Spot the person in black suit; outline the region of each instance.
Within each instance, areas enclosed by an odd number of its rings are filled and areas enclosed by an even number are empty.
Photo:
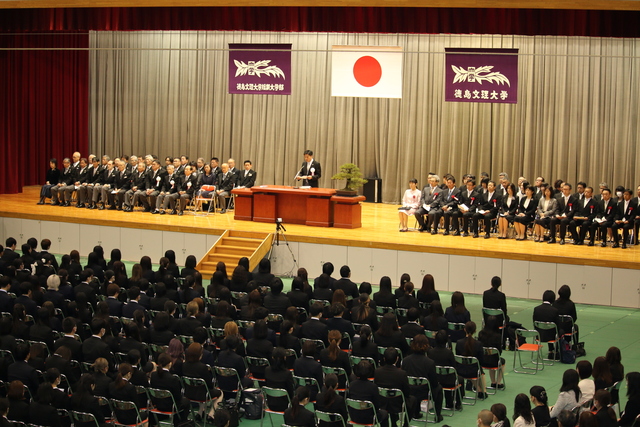
[[[56,158],[51,158],[49,162],[49,169],[46,174],[45,185],[42,186],[41,191],[39,202],[36,204],[43,205],[45,198],[51,197],[51,188],[58,184],[60,178],[61,172],[57,167],[57,163],[58,163]]]
[[[338,387],[338,377],[334,374],[329,374],[324,377],[324,388],[322,392],[317,395],[315,406],[316,410],[328,413],[336,413],[341,415],[345,421],[348,419],[348,413],[345,398],[337,393],[336,390]],[[342,423],[338,422],[330,423],[332,422],[319,421],[319,427],[342,427]]]
[[[140,304],[141,292],[139,287],[133,286],[128,290],[129,302],[123,306],[122,313],[122,317],[133,318],[136,310],[142,310],[146,318],[147,317],[146,310],[142,304]]]
[[[400,350],[403,355],[408,353],[409,347],[402,333],[399,328],[396,316],[394,313],[385,313],[382,318],[379,329],[374,334],[374,342],[380,347],[394,347]]]
[[[613,226],[618,213],[617,209],[617,205],[611,198],[611,190],[607,188],[602,190],[602,200],[597,203],[597,214],[590,227],[590,240],[588,246],[594,246],[594,243],[597,230],[599,229],[601,234],[601,247],[607,247],[607,230]],[[586,228],[585,224],[582,228]]]
[[[520,200],[519,205],[514,218],[514,226],[516,230],[516,240],[521,241],[526,240],[526,230],[529,223],[534,222],[537,205],[537,201],[534,197],[535,190],[533,186],[526,186],[525,190],[525,194]]]
[[[438,211],[440,207],[440,198],[443,190],[439,186],[440,177],[436,175],[430,175],[428,179],[429,184],[422,189],[421,196],[419,203],[419,209],[414,213],[419,225],[419,231],[425,231],[433,227],[432,234],[437,234],[438,223],[435,222],[435,219],[438,215]],[[428,220],[425,224],[425,215],[427,215]]]
[[[396,366],[399,358],[398,351],[392,347],[388,347],[385,351],[382,360],[383,365],[375,370],[374,378],[374,382],[377,387],[398,389],[402,392],[407,409],[410,414],[416,413],[416,400],[415,396],[411,395],[409,385],[407,373]],[[381,397],[382,408],[391,414],[391,425],[394,427],[397,425],[398,415],[402,410],[403,402],[399,397],[393,398]]]
[[[295,179],[299,181],[302,180],[302,186],[309,186],[314,188],[318,188],[318,181],[321,177],[321,167],[320,163],[316,161],[313,157],[314,153],[310,150],[304,150],[304,161],[301,167],[296,175]]]
[[[283,347],[275,347],[272,352],[272,361],[271,366],[267,367],[265,371],[265,384],[267,387],[281,389],[285,390],[289,396],[289,398],[293,398],[294,388],[294,382],[292,372],[287,368],[286,361],[286,354]],[[287,409],[289,400],[285,397],[273,397],[267,396],[267,401],[269,409],[277,411],[284,411]]]
[[[157,193],[156,198],[155,208],[152,213],[155,214],[163,214],[168,207],[171,201],[170,196],[178,192],[180,185],[180,178],[175,172],[174,165],[168,165],[165,173],[161,174],[156,177],[156,184],[154,185],[154,189]],[[158,177],[162,178],[160,182],[157,181]]]
[[[106,321],[95,317],[90,324],[92,336],[86,339],[82,343],[83,358],[85,362],[92,362],[101,357],[106,359],[111,367],[115,366],[112,353],[111,352],[109,346],[102,338],[106,331]]]
[[[500,316],[496,317],[496,320],[501,327],[504,319],[508,323],[509,322],[507,312],[506,295],[498,289],[501,287],[502,282],[500,276],[494,276],[491,280],[491,288],[483,292],[483,307],[486,308],[498,309],[502,310],[503,314],[507,318],[505,319]],[[483,316],[486,322],[488,316],[483,313]]]
[[[38,306],[36,302],[32,299],[33,293],[32,287],[31,283],[27,282],[21,282],[18,288],[20,295],[15,299],[14,304],[21,304],[26,308],[26,313],[36,318]]]
[[[558,309],[552,305],[555,300],[555,292],[551,290],[548,290],[544,292],[542,297],[543,303],[533,309],[533,321],[555,323],[558,330],[558,335],[561,336],[563,332],[560,328],[560,323],[558,315]],[[556,339],[556,331],[553,329],[537,329],[540,335],[541,341],[545,342]],[[549,345],[550,353],[548,358],[556,360],[556,355],[550,352],[554,348],[550,343]]]
[[[70,158],[64,158],[63,163],[64,168],[61,172],[59,181],[57,185],[51,187],[52,201],[51,205],[70,206],[70,200],[65,200],[66,191],[69,187],[75,189],[74,184],[76,176],[75,171],[71,166]]]
[[[178,377],[171,374],[170,371],[172,365],[171,356],[167,353],[161,353],[157,359],[157,370],[151,374],[150,383],[151,388],[159,389],[169,391],[173,397],[173,401],[170,399],[152,399],[153,404],[160,410],[169,412],[174,410],[172,403],[175,402],[178,413],[174,418],[174,425],[178,425],[183,421],[187,420],[189,412],[189,401],[182,393],[182,386]]]
[[[199,309],[198,302],[192,301],[187,304],[187,308],[186,317],[178,321],[178,334],[181,335],[192,336],[195,330],[199,327],[203,326],[202,323],[195,317],[198,315]]]
[[[6,312],[11,313],[13,310],[13,298],[9,294],[12,285],[11,278],[7,276],[0,276],[0,312]]]
[[[333,292],[339,289],[343,290],[346,296],[350,296],[354,299],[359,298],[359,293],[358,288],[356,284],[350,280],[351,274],[350,268],[346,264],[340,268],[340,272],[341,278],[334,283],[333,288]]]
[[[321,350],[319,356],[319,361],[323,367],[341,368],[343,370],[345,375],[339,375],[339,379],[340,387],[342,388],[346,387],[347,380],[351,373],[351,365],[349,359],[348,354],[340,349],[340,346],[342,338],[342,334],[336,330],[331,330],[328,334],[329,346],[326,348]]]
[[[402,326],[401,331],[405,338],[412,338],[420,334],[424,335],[424,327],[418,323],[420,316],[420,310],[415,307],[408,309],[407,316],[407,323]]]
[[[617,424],[622,427],[628,427],[633,425],[636,418],[640,413],[640,372],[634,372],[636,371],[627,373],[626,377],[627,381],[627,402],[624,410]]]
[[[247,340],[246,351],[247,356],[262,358],[266,359],[270,362],[274,346],[272,342],[267,338],[269,329],[265,320],[261,319],[255,322],[253,329],[253,337]],[[265,373],[265,366],[249,366],[249,368],[254,377],[262,379]]]
[[[571,194],[572,186],[568,183],[564,183],[561,194],[557,196],[558,204],[557,214],[551,218],[549,226],[550,230],[550,239],[547,243],[551,244],[556,243],[556,225],[560,225],[560,243],[562,246],[565,242],[565,238],[567,227],[572,220],[576,210],[578,201],[576,197]]]
[[[30,405],[30,421],[32,424],[52,427],[61,427],[62,424],[56,408],[53,403],[55,391],[50,383],[46,382],[38,387],[37,395],[34,401]],[[61,407],[60,409],[65,409]]]
[[[632,195],[632,190],[626,189],[623,194],[623,199],[618,204],[618,215],[612,227],[614,240],[614,244],[612,247],[616,248],[620,247],[619,242],[620,239],[618,231],[621,227],[623,230],[623,238],[622,246],[623,250],[627,247],[626,244],[629,238],[629,230],[633,229],[635,219],[637,215],[638,206],[635,201],[631,199]]]
[[[387,422],[388,416],[387,410],[381,409],[382,403],[378,387],[375,383],[369,380],[374,374],[374,370],[373,366],[369,361],[363,360],[358,363],[353,371],[358,378],[351,382],[348,392],[348,397],[352,399],[371,402],[374,406],[379,423],[384,426]],[[364,411],[348,408],[351,420],[360,424],[371,424],[373,413],[369,410]]]
[[[476,330],[476,324],[472,321],[465,322],[464,331],[466,336],[456,342],[455,351],[457,355],[469,357],[475,357],[482,367],[484,354],[482,343],[474,338]],[[478,380],[472,380],[474,386],[478,393],[478,398],[482,399],[486,398],[486,392],[484,376],[484,372],[478,372],[476,365],[471,365],[457,364],[456,369],[459,375],[466,378],[473,377],[478,377]]]
[[[237,175],[229,171],[229,166],[226,162],[221,165],[221,172],[219,176],[218,182],[218,186],[216,190],[216,194],[218,198],[218,204],[221,208],[220,213],[226,213],[227,209],[226,197],[229,197],[231,194],[231,190],[236,186],[236,181]]]
[[[126,192],[131,188],[131,174],[126,169],[126,163],[121,161],[122,162],[117,163],[117,171],[113,174],[112,183],[109,189],[106,193],[103,190],[103,201],[108,200],[110,206],[109,210],[121,210]]]
[[[25,423],[29,423],[29,403],[25,396],[25,389],[24,385],[21,381],[17,380],[8,384],[7,393],[7,397],[9,401],[9,411],[7,417],[14,421],[20,421]]]
[[[473,220],[472,229],[477,230],[473,237],[478,237],[478,222],[483,219],[484,222],[485,238],[490,238],[491,221],[497,217],[501,204],[501,199],[502,199],[495,189],[496,185],[494,181],[489,181],[487,185],[487,191],[481,195],[481,202],[477,212],[473,216]]]
[[[323,307],[321,303],[315,302],[310,308],[309,314],[310,318],[300,326],[299,337],[320,340],[324,341],[327,345],[327,339],[328,329],[326,325],[319,320],[323,311]]]
[[[477,228],[474,227],[473,218],[481,204],[481,195],[475,188],[476,184],[475,180],[469,179],[466,183],[466,190],[460,191],[458,203],[458,209],[453,214],[454,220],[454,235],[459,235],[459,230],[455,227],[455,223],[461,215],[462,216],[463,224],[463,236],[465,237],[469,236],[469,222],[472,221],[471,230],[474,236],[477,237]],[[474,225],[477,227],[477,221]]]
[[[234,368],[238,374],[239,378],[244,378],[246,373],[245,362],[241,356],[236,353],[236,349],[240,344],[240,339],[234,335],[229,335],[224,341],[224,346],[226,349],[221,350],[218,356],[217,366],[225,368]],[[217,381],[219,386],[226,396],[233,395],[232,391],[239,388],[238,380],[234,377],[228,377],[217,375]]]
[[[106,301],[109,307],[109,315],[111,316],[122,317],[124,303],[119,300],[120,288],[117,284],[113,283],[107,286],[107,297]]]
[[[12,237],[8,237],[6,240],[4,250],[1,258],[5,263],[6,266],[11,265],[14,260],[20,258],[20,255],[15,251],[17,244],[16,239]]]
[[[240,187],[250,188],[254,186],[256,181],[257,173],[252,168],[252,164],[250,160],[244,160],[244,171],[239,171],[238,177],[239,177],[237,185]]]
[[[578,202],[576,211],[569,225],[569,230],[572,236],[574,245],[583,245],[586,234],[598,213],[598,203],[592,198],[593,192],[593,188],[587,187],[584,193],[584,198]],[[580,232],[577,231],[577,227],[580,227]]]
[[[135,386],[130,381],[133,374],[133,367],[128,363],[124,362],[119,365],[118,369],[118,373],[114,381],[109,383],[108,388],[110,398],[120,401],[126,402],[130,402],[136,405],[139,411],[140,411],[139,400]],[[136,424],[137,418],[135,411],[131,410],[122,410],[116,409],[114,410],[118,423],[128,425]],[[146,412],[139,412],[143,422],[147,419]]]
[[[315,343],[311,341],[307,341],[302,346],[302,356],[294,361],[293,370],[295,376],[299,377],[316,379],[318,387],[322,384],[323,374],[322,365],[314,358],[317,349]],[[316,395],[319,391],[319,388],[311,387],[310,390],[311,396],[311,400],[315,400]]]
[[[75,384],[80,378],[80,374],[81,374],[79,365],[72,366],[70,362],[72,355],[71,351],[66,346],[61,346],[56,349],[54,354],[48,357],[45,361],[45,367],[47,370],[51,369],[55,369],[60,373],[64,374],[70,384]]]
[[[72,317],[67,317],[63,319],[62,326],[64,336],[57,339],[54,343],[54,351],[63,346],[67,347],[71,352],[71,358],[80,362],[83,361],[82,342],[74,336],[77,332],[76,320]]]
[[[106,425],[104,415],[97,398],[93,394],[93,389],[95,386],[95,380],[93,375],[85,372],[82,376],[70,400],[70,410],[75,411],[93,414],[98,422],[99,427],[105,427]]]
[[[27,386],[33,395],[36,393],[39,383],[38,377],[35,369],[27,363],[30,349],[28,344],[22,343],[17,345],[16,349],[14,353],[15,358],[15,362],[9,365],[7,372],[7,379],[9,382],[17,380],[20,381]]]
[[[423,334],[417,334],[413,339],[411,346],[412,354],[404,358],[402,362],[402,368],[409,377],[427,378],[430,387],[420,386],[410,386],[410,394],[415,397],[416,402],[413,408],[413,412],[410,412],[412,418],[418,418],[420,415],[420,404],[423,400],[432,399],[436,413],[436,423],[440,422],[443,418],[441,413],[443,398],[443,392],[438,380],[436,372],[436,366],[435,362],[426,356],[426,352],[429,347],[428,338]],[[433,394],[429,397],[429,388]]]
[[[85,203],[87,201],[88,193],[86,185],[91,179],[91,175],[89,173],[91,168],[88,166],[88,162],[86,158],[82,158],[80,161],[79,166],[77,170],[74,185],[70,189],[66,190],[65,196],[66,200],[71,200],[74,189],[76,191],[77,203],[76,208],[83,208],[86,206]]]
[[[185,353],[185,361],[182,366],[182,371],[183,377],[196,378],[204,380],[206,387],[209,391],[211,399],[214,399],[207,413],[210,420],[211,419],[218,404],[222,399],[223,394],[220,389],[214,388],[212,371],[210,367],[204,364],[202,361],[204,350],[201,344],[195,342],[190,344]],[[185,397],[193,401],[205,401],[207,396],[205,387],[185,386]],[[205,406],[201,404],[198,413],[205,417]]]
[[[455,177],[449,176],[446,182],[447,187],[442,194],[442,198],[440,203],[441,207],[437,212],[433,222],[438,225],[441,217],[444,216],[444,230],[443,235],[449,235],[450,224],[452,223],[454,232],[454,235],[459,235],[459,220],[458,207],[460,191],[455,185],[456,183]]]
[[[333,317],[327,319],[326,323],[328,330],[337,330],[342,334],[347,333],[352,339],[355,334],[352,322],[343,318],[346,308],[343,304],[338,302],[331,305],[330,311]],[[347,348],[343,346],[342,348]]]
[[[284,412],[284,421],[286,425],[306,427],[316,427],[316,421],[315,414],[305,408],[305,405],[309,403],[310,399],[310,395],[309,390],[305,387],[298,387],[294,396],[290,407]]]
[[[124,198],[124,212],[132,212],[138,200],[147,200],[144,196],[149,185],[151,184],[148,176],[148,172],[144,163],[137,164],[137,170],[130,174],[131,188],[126,191]]]
[[[334,284],[337,279],[331,277],[334,271],[334,265],[330,262],[325,262],[322,266],[322,273],[327,275],[329,283],[329,288],[332,289]],[[319,283],[322,276],[321,275],[314,279],[314,285],[313,287],[315,291],[319,287]],[[326,300],[331,300],[331,297]],[[313,297],[317,299],[321,298],[314,297]]]
[[[150,168],[147,172],[147,184],[143,195],[136,192],[134,195],[133,202],[134,207],[139,201],[144,206],[145,212],[152,212],[157,207],[156,202],[158,196],[162,190],[164,185],[164,178],[166,177],[167,173],[162,169],[158,160],[153,160]]]
[[[284,286],[282,281],[280,278],[276,278],[271,281],[271,290],[265,295],[263,304],[265,308],[269,309],[269,313],[276,314],[280,314],[284,316],[288,307],[292,305],[288,297],[284,294],[282,292]]]
[[[194,195],[197,190],[198,175],[194,171],[193,166],[186,166],[184,170],[184,175],[180,191],[178,192],[179,198],[178,215],[183,215],[184,210],[188,202],[192,199]]]

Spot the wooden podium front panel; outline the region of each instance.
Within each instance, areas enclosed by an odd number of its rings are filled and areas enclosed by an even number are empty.
[[[309,196],[306,201],[306,220],[305,224],[310,226],[327,227],[331,227],[333,222],[333,212],[331,208],[331,198],[327,197],[317,197]]]
[[[362,226],[361,221],[361,206],[360,202],[365,200],[365,196],[350,197],[332,196],[331,201],[334,205],[334,222],[333,226],[337,228],[349,228],[347,229],[359,228]]]
[[[260,193],[255,193],[253,196],[253,221],[274,223],[276,218],[276,208],[277,196],[276,194]]]
[[[253,218],[253,193],[248,189],[236,189],[232,191],[235,196],[234,203],[234,220],[240,220],[251,221]]]
[[[305,224],[306,218],[306,204],[307,196],[293,193],[276,193],[277,201],[277,205],[276,209],[277,217],[282,219],[284,223],[295,224]]]

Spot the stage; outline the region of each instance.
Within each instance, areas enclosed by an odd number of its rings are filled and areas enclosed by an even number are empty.
[[[537,279],[551,289],[556,289],[564,283],[572,283],[586,291],[595,279],[594,288],[609,285],[608,297],[592,295],[586,302],[608,305],[640,306],[640,260],[640,245],[622,249],[553,244],[520,241],[437,235],[413,231],[402,233],[398,231],[397,205],[362,203],[362,228],[342,229],[285,224],[288,248],[280,238],[281,245],[276,248],[274,264],[276,273],[292,272],[295,258],[298,266],[307,268],[310,277],[319,274],[323,262],[332,261],[336,268],[335,277],[342,263],[350,264],[354,280],[377,282],[384,273],[393,279],[394,286],[402,272],[411,271],[416,286],[420,287],[420,276],[430,272],[436,279],[437,287],[479,293],[488,287],[490,277],[495,274],[526,281],[519,290],[512,296],[541,298],[530,286]],[[98,241],[105,247],[105,257],[109,255],[108,242],[123,249],[123,258],[139,259],[138,254],[151,255],[154,264],[162,254],[159,249],[174,245],[185,235],[182,255],[176,250],[180,259],[192,253],[199,257],[224,230],[275,232],[275,224],[235,220],[233,212],[199,217],[187,212],[184,216],[154,215],[137,210],[131,213],[107,210],[93,210],[37,204],[40,187],[25,187],[22,194],[0,195],[0,217],[3,221],[3,244],[6,237],[14,236],[20,243],[30,237],[44,238],[59,239],[61,251],[73,246],[63,246],[64,237],[72,237],[78,224],[78,239],[66,239],[77,244],[82,256]],[[617,296],[611,285],[621,280],[629,282],[624,295]],[[147,242],[160,231],[162,244],[147,244],[146,250],[140,242]],[[12,218],[26,220],[19,225]],[[631,290],[633,302],[628,301]],[[115,227],[111,234],[108,227]],[[445,281],[447,286],[438,286]]]

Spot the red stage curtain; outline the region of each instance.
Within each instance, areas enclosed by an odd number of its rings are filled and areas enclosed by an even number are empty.
[[[0,101],[0,156],[3,165],[0,169],[0,193],[17,193],[24,185],[43,184],[50,157],[57,157],[60,167],[64,156],[70,157],[74,151],[79,151],[86,157],[88,148],[88,51],[16,50],[0,50]],[[0,34],[0,47],[5,48],[31,48],[44,49],[52,47],[73,48],[88,48],[88,34],[42,34],[34,35],[26,34]]]
[[[223,7],[177,8],[119,8],[33,9],[3,10],[0,16],[0,31],[155,30],[213,30],[347,32],[404,33],[443,33],[590,36],[607,37],[640,37],[640,11],[609,11],[502,9],[425,8],[287,7]]]

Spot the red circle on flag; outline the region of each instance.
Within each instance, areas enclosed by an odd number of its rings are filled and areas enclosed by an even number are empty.
[[[374,58],[370,56],[361,56],[355,63],[353,69],[353,73],[356,80],[360,85],[367,87],[371,87],[375,85],[380,81],[382,74],[382,69],[380,63]]]

